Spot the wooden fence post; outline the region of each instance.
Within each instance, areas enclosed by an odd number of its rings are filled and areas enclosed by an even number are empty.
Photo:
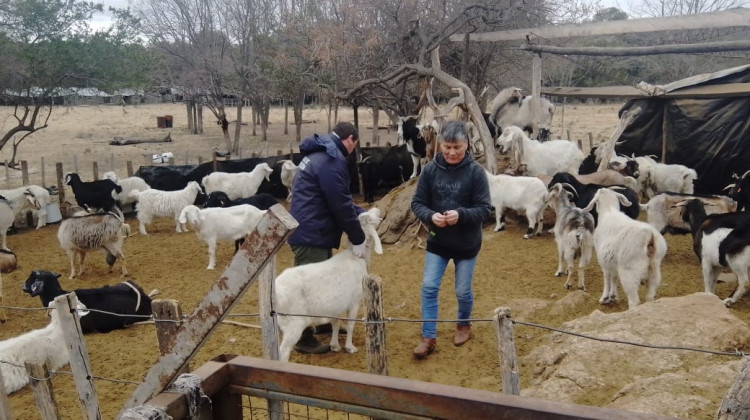
[[[28,162],[25,160],[21,160],[20,163],[21,163],[22,177],[22,184],[23,186],[27,186],[29,185],[29,181]]]
[[[92,379],[93,375],[88,358],[88,353],[78,317],[76,313],[78,301],[74,293],[68,293],[54,299],[56,309],[60,318],[61,327],[64,331],[63,335],[70,358],[70,366],[75,382],[82,413],[82,419],[89,420],[100,420],[102,417],[99,409],[96,391]]]
[[[498,351],[500,360],[502,380],[502,392],[506,394],[520,395],[520,382],[515,350],[513,326],[511,318],[511,312],[509,308],[500,307],[495,309],[494,316],[494,324],[498,342]]]
[[[750,406],[747,401],[750,401],[750,362],[744,358],[741,369],[723,400],[717,412],[715,420],[733,420],[750,419]]]
[[[588,132],[589,145],[589,149],[590,151],[593,147],[593,136],[592,132]]]
[[[274,255],[268,262],[259,275],[258,279],[259,283],[259,306],[260,318],[262,329],[262,335],[263,357],[270,360],[279,360],[279,342],[277,321],[276,317],[272,315],[275,307],[274,277],[276,256]],[[270,420],[282,420],[284,417],[284,410],[283,403],[278,400],[268,399],[267,402]]]
[[[152,302],[152,313],[155,324],[160,353],[162,355],[169,354],[174,344],[174,337],[177,331],[182,324],[183,314],[178,301],[171,299],[157,299]],[[189,365],[186,365],[186,368],[177,374],[185,373],[189,371]]]
[[[151,368],[142,382],[124,405],[125,409],[141,405],[152,396],[167,386],[190,360],[238,300],[254,282],[268,261],[285,243],[298,224],[280,203],[271,207],[263,216],[234,256],[230,263],[175,335],[175,347],[169,355],[160,357]]]
[[[31,363],[27,361],[25,364],[26,371],[29,377],[29,382],[32,388],[36,404],[39,409],[42,419],[47,420],[56,420],[60,418],[59,411],[55,400],[49,373],[46,365],[35,363]]]
[[[11,414],[10,409],[9,403],[2,373],[0,370],[0,420],[14,420]]]
[[[93,180],[97,180],[99,179],[98,168],[98,162],[94,161],[93,163],[92,161],[92,168]]]
[[[212,156],[212,171],[215,172],[217,171],[218,165],[216,153],[213,153]]]
[[[363,277],[363,284],[366,315],[366,339],[368,368],[370,373],[388,376],[388,368],[386,350],[386,343],[382,296],[381,279],[375,275],[369,274]]]
[[[127,177],[130,177],[134,175],[133,165],[132,161],[128,160],[126,163],[127,173]]]
[[[58,192],[58,200],[60,207],[62,217],[67,217],[66,211],[67,207],[65,205],[65,197],[63,165],[61,162],[57,162],[55,166],[56,166],[56,172]]]

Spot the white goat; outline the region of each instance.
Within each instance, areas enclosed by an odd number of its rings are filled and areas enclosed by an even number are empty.
[[[526,173],[531,176],[544,175],[553,175],[558,172],[577,173],[584,156],[575,143],[565,140],[553,140],[543,143],[530,139],[520,127],[510,126],[503,129],[502,135],[498,137],[496,144],[501,147],[501,153],[512,152],[516,166],[526,165]]]
[[[646,204],[640,204],[641,211],[646,211],[648,223],[664,235],[665,232],[676,233],[687,233],[691,231],[691,226],[684,216],[685,207],[683,202],[692,199],[700,199],[704,204],[706,214],[713,214],[728,213],[737,211],[737,202],[728,197],[720,195],[696,196],[689,194],[666,192],[655,194]]]
[[[262,217],[267,212],[247,204],[223,208],[219,207],[200,209],[194,205],[188,205],[181,212],[178,219],[181,224],[188,223],[196,232],[197,237],[208,245],[209,263],[206,269],[213,270],[216,264],[215,250],[218,240],[236,240],[244,237],[254,230]]]
[[[34,195],[27,191],[12,198],[0,197],[0,237],[2,241],[2,249],[9,250],[7,246],[7,231],[11,228],[16,217],[24,209],[29,208],[35,210],[39,210],[39,204]]]
[[[282,164],[281,168],[280,179],[282,184],[286,187],[288,191],[287,202],[290,202],[292,197],[292,189],[294,178],[297,172],[298,168],[291,160],[282,160],[278,162]]]
[[[103,177],[112,181],[122,187],[122,191],[117,195],[116,199],[120,202],[121,206],[128,204],[134,204],[137,200],[129,194],[134,190],[143,191],[150,189],[150,186],[141,177],[133,176],[127,178],[121,179],[117,176],[115,172],[110,171],[104,173]]]
[[[113,256],[120,259],[122,263],[122,277],[127,276],[127,272],[124,255],[122,249],[124,238],[124,232],[129,231],[129,227],[117,214],[111,213],[93,214],[69,218],[62,221],[59,227],[57,236],[61,247],[68,255],[71,267],[71,273],[68,279],[72,279],[76,276],[75,269],[75,262],[76,256],[80,256],[80,266],[78,276],[82,275],[84,271],[84,261],[87,253],[102,250],[106,251]]]
[[[535,116],[531,106],[532,100],[532,96],[522,96],[520,88],[510,87],[500,91],[490,102],[487,108],[490,122],[495,125],[496,130],[502,130],[512,125],[517,126],[530,133],[532,138],[536,139],[545,140],[548,138],[553,119],[555,108],[553,104],[545,98],[539,98],[539,114]]]
[[[640,174],[638,180],[642,197],[646,199],[651,199],[657,192],[673,192],[689,194],[693,194],[694,190],[694,182],[697,178],[697,174],[695,170],[683,165],[675,164],[666,164],[660,163],[647,156],[639,156],[635,158],[638,163]]]
[[[270,181],[270,176],[273,171],[267,163],[263,162],[255,166],[251,172],[228,173],[224,172],[214,172],[206,176],[202,180],[202,184],[207,195],[215,191],[224,191],[232,201],[241,198],[246,198],[256,194],[263,180]]]
[[[140,234],[147,235],[146,226],[152,222],[153,217],[173,217],[176,227],[176,232],[187,232],[187,228],[178,221],[180,213],[185,207],[194,203],[198,194],[201,193],[201,186],[195,181],[190,181],[184,189],[175,191],[165,191],[154,189],[150,189],[143,191],[136,190],[131,192],[131,196],[138,201],[137,210],[137,217],[140,223],[139,228]]]
[[[524,238],[528,239],[539,234],[542,228],[542,220],[548,193],[545,184],[539,178],[522,176],[516,177],[502,174],[494,175],[485,171],[488,180],[491,202],[495,209],[496,221],[495,232],[505,229],[504,212],[507,207],[518,212],[523,211],[528,221],[528,228]]]
[[[0,190],[0,196],[4,197],[8,200],[15,202],[22,202],[23,206],[14,208],[14,217],[16,217],[25,209],[30,208],[37,217],[37,225],[36,229],[46,226],[46,207],[51,201],[49,192],[47,189],[37,185],[31,185],[8,190]],[[29,194],[35,200],[28,200]],[[27,202],[22,201],[27,197]]]
[[[325,261],[285,269],[275,280],[276,309],[279,314],[278,323],[283,335],[279,350],[281,361],[288,361],[292,349],[306,327],[332,322],[331,350],[339,352],[341,348],[338,339],[340,320],[319,317],[338,317],[344,314],[351,319],[356,317],[363,294],[362,279],[367,274],[372,250],[382,255],[382,246],[376,230],[381,221],[379,209],[373,208],[358,216],[366,237],[366,256],[363,260],[352,253],[352,245]],[[354,325],[354,321],[350,319],[347,323],[347,334],[345,348],[350,354],[358,350],[352,343]]]
[[[568,276],[564,286],[567,290],[572,288],[571,280],[576,257],[579,257],[578,278],[579,282],[578,289],[586,291],[585,283],[584,270],[590,262],[593,254],[593,235],[595,224],[593,216],[588,212],[575,206],[570,200],[570,192],[563,187],[568,184],[560,183],[554,185],[550,190],[548,200],[556,213],[556,221],[554,229],[554,233],[558,251],[558,266],[555,276],[559,277],[567,272]],[[563,259],[567,264],[567,269],[563,271]]]
[[[60,325],[59,313],[55,306],[54,302],[50,302],[49,311],[51,319],[49,324],[43,328],[30,331],[23,334],[0,342],[0,370],[6,392],[11,393],[17,391],[27,385],[29,378],[25,368],[25,363],[28,362],[44,364],[51,371],[55,371],[69,363],[69,354],[64,339],[64,332]]]
[[[638,287],[645,279],[647,286],[646,301],[653,301],[657,289],[661,282],[661,263],[667,251],[666,241],[659,232],[647,223],[632,219],[620,211],[618,202],[628,207],[632,204],[625,196],[608,188],[602,188],[597,191],[592,200],[583,210],[590,211],[595,205],[598,213],[598,222],[593,238],[598,261],[603,273],[604,281],[603,293],[599,303],[604,304],[617,300],[617,286],[616,282],[618,277],[628,299],[629,310],[640,304],[638,293]]]

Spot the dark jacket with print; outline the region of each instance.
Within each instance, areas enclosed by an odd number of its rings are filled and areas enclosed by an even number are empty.
[[[458,165],[448,165],[442,154],[437,154],[434,160],[426,165],[420,176],[415,194],[412,200],[411,207],[416,216],[429,227],[429,235],[427,243],[427,250],[444,258],[463,259],[472,258],[477,255],[481,247],[483,223],[490,217],[491,206],[488,182],[484,169],[473,158],[468,152],[465,157]],[[449,210],[458,210],[459,218],[456,225],[439,228],[432,223],[432,215],[437,212],[442,213]]]
[[[325,135],[315,134],[304,139],[300,144],[300,151],[304,156],[301,162],[293,183],[290,213],[298,222],[299,226],[288,239],[289,245],[310,246],[330,249],[339,247],[342,233],[346,232],[352,244],[361,244],[366,238],[357,217],[364,209],[354,205],[349,188],[350,180],[346,157],[348,153],[341,141],[335,133]]]

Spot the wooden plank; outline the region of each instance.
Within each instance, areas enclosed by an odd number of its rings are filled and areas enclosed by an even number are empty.
[[[177,331],[174,345],[171,353],[161,356],[124,406],[128,408],[142,404],[153,395],[163,389],[175,379],[177,373],[184,368],[225,316],[257,278],[263,268],[286,241],[298,224],[281,205],[277,203],[261,219],[256,229],[247,236],[246,240],[225,270],[194,311]]]
[[[93,375],[88,358],[88,353],[78,317],[76,316],[77,298],[73,292],[59,296],[54,299],[56,309],[59,313],[61,327],[64,331],[64,339],[70,358],[70,366],[74,379],[82,412],[82,419],[90,420],[101,419],[96,392],[92,379]]]
[[[597,170],[602,171],[606,169],[613,156],[614,156],[616,143],[629,124],[638,116],[641,111],[641,107],[636,107],[622,112],[618,126],[608,140],[600,146],[601,156],[601,160]]]
[[[30,379],[29,382],[32,388],[36,404],[39,409],[42,420],[55,420],[60,418],[59,412],[52,389],[52,384],[49,378],[49,372],[44,364],[25,362],[25,367]]]
[[[711,13],[655,18],[631,19],[631,20],[578,24],[563,25],[555,27],[535,28],[529,28],[506,31],[499,31],[470,34],[470,40],[480,42],[491,42],[521,40],[525,40],[529,37],[550,39],[604,35],[697,29],[716,28],[739,26],[748,26],[750,22],[750,8],[736,8],[731,10]],[[456,42],[463,41],[464,33],[451,35],[450,40]]]
[[[229,360],[231,389],[242,392],[243,388],[270,393],[281,393],[312,402],[319,400],[344,403],[362,407],[369,407],[394,412],[393,418],[402,418],[400,414],[415,415],[431,418],[451,419],[456,418],[470,418],[474,420],[563,420],[586,419],[629,420],[664,419],[668,417],[658,415],[557,402],[487,391],[344,370],[292,363],[284,363],[241,356]]]
[[[660,45],[643,47],[562,47],[546,45],[524,44],[520,46],[521,50],[558,55],[614,56],[634,56],[676,54],[705,53],[732,51],[743,51],[750,50],[750,41],[725,41],[723,42]]]

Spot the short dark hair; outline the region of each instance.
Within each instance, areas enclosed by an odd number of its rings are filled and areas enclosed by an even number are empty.
[[[338,135],[340,139],[344,139],[350,136],[353,136],[353,140],[358,140],[358,132],[354,125],[350,123],[346,122],[340,122],[331,130]]]
[[[442,126],[441,133],[441,141],[446,142],[468,142],[468,136],[466,128],[463,122],[457,121],[449,121]]]

